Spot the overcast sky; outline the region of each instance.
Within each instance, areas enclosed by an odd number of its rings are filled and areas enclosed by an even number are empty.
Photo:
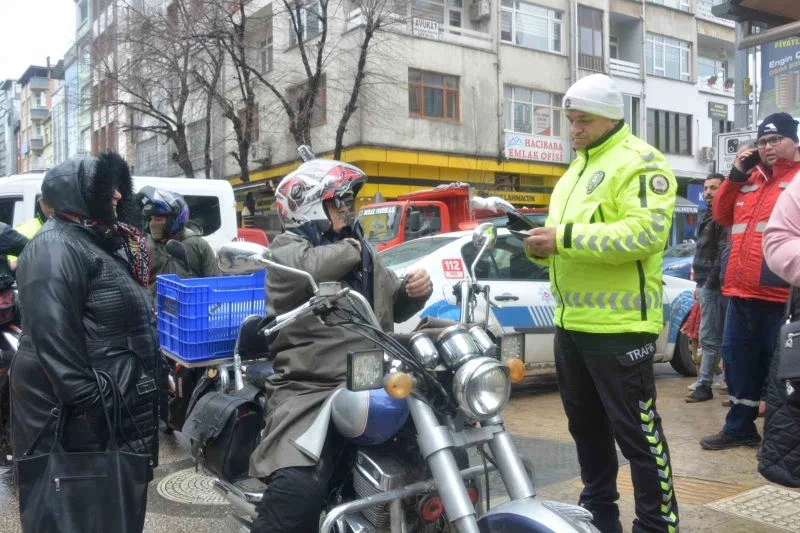
[[[0,81],[7,79],[19,79],[30,64],[45,66],[48,55],[53,65],[62,59],[73,42],[75,35],[76,3],[72,0],[0,0]]]

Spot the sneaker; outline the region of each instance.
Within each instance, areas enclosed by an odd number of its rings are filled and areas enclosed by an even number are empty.
[[[724,378],[724,375],[720,373],[715,375],[712,382],[712,388],[722,391],[723,390],[727,390],[727,385]]]
[[[697,388],[701,383],[701,382],[699,379],[697,380],[688,386],[688,389],[692,391],[695,391]]]
[[[705,437],[700,442],[701,447],[706,450],[722,450],[737,447],[759,447],[762,438],[758,435],[743,437],[737,437],[726,434],[723,430],[717,434]]]
[[[713,399],[713,393],[711,387],[704,384],[699,386],[690,394],[684,399],[688,403],[695,403],[708,401]]]

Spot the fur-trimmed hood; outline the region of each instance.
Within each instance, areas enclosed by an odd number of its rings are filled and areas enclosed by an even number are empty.
[[[101,154],[97,157],[81,157],[73,158],[53,168],[47,172],[42,184],[42,195],[56,211],[73,214],[82,218],[96,221],[106,226],[111,226],[118,221],[130,224],[136,224],[132,177],[127,163],[118,153],[108,151]],[[112,203],[115,188],[123,196],[118,203],[115,215]]]

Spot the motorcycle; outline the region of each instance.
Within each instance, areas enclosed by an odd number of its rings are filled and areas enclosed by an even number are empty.
[[[487,290],[475,281],[473,262],[469,280],[462,287],[462,321],[441,327],[423,328],[407,337],[384,333],[364,296],[337,282],[318,283],[306,272],[275,263],[268,249],[249,243],[224,244],[217,256],[224,272],[243,274],[267,268],[297,275],[313,288],[313,297],[298,307],[265,323],[260,318],[244,321],[236,346],[264,343],[283,328],[311,314],[325,325],[345,322],[381,347],[377,350],[348,353],[346,386],[336,390],[322,409],[316,421],[329,422],[356,447],[356,461],[334,495],[320,525],[320,533],[390,532],[436,532],[483,533],[506,531],[529,532],[553,531],[590,533],[598,531],[591,523],[592,513],[578,506],[536,498],[532,479],[503,424],[502,412],[510,397],[511,381],[524,379],[524,364],[516,357],[498,360],[498,349],[482,325],[468,324],[469,306],[476,291]],[[211,484],[234,507],[228,522],[239,532],[249,532],[265,487],[258,479],[232,479],[218,475]],[[494,245],[497,230],[490,224],[482,224],[473,232],[473,244],[480,250],[475,262]],[[510,500],[490,509],[488,474],[497,471]],[[324,442],[328,424],[316,422],[300,439],[305,448]],[[482,464],[469,467],[464,460],[468,448],[477,448]],[[209,440],[200,443],[199,462],[205,465],[202,447],[214,444]],[[252,385],[270,376],[246,379]],[[266,397],[262,385],[260,400],[262,405]],[[234,373],[241,373],[241,366],[234,365]],[[248,366],[248,374],[261,363]]]

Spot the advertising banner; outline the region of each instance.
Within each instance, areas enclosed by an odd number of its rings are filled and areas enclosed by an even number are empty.
[[[794,116],[800,116],[800,38],[792,37],[761,46],[761,93],[759,107],[759,118],[763,118],[768,115],[777,112],[786,112]]]
[[[556,137],[507,132],[505,136],[505,154],[508,159],[561,163],[569,163],[570,157],[568,143],[559,137]]]

